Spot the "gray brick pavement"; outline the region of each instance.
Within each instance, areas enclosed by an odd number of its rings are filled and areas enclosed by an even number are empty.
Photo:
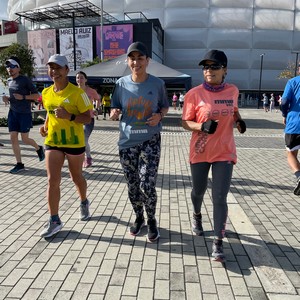
[[[34,151],[27,146],[22,145],[22,150],[26,171],[15,175],[8,173],[15,161],[6,128],[0,128],[0,141],[6,145],[0,149],[0,184],[2,203],[0,222],[0,299],[196,299],[275,300],[280,299],[299,300],[300,280],[299,198],[292,194],[294,179],[287,166],[283,142],[283,128],[279,112],[271,114],[255,109],[241,109],[248,126],[246,135],[236,134],[239,161],[235,167],[229,198],[228,232],[225,241],[225,250],[229,261],[223,266],[210,260],[212,237],[212,207],[210,189],[206,195],[203,210],[205,237],[193,236],[190,227],[191,204],[190,199],[191,184],[188,157],[189,133],[180,127],[180,113],[171,110],[164,122],[162,157],[158,177],[157,190],[159,198],[157,213],[162,236],[157,244],[147,243],[145,229],[142,235],[134,238],[128,234],[128,227],[134,219],[117,153],[117,122],[96,120],[96,129],[91,138],[94,161],[93,167],[85,170],[92,215],[90,222],[78,221],[78,198],[65,165],[63,169],[61,208],[61,216],[65,225],[62,231],[53,238],[46,241],[39,238],[39,234],[48,217],[45,195],[47,184],[44,162],[39,162]],[[38,134],[38,127],[33,127],[31,135],[42,144],[42,139]],[[7,114],[7,109],[0,105],[0,116]]]

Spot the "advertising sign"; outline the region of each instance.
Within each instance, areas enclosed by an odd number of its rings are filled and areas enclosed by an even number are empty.
[[[111,59],[126,53],[128,47],[133,41],[133,24],[125,24],[123,25],[103,25],[103,56],[104,60]],[[97,25],[96,30],[96,46],[97,56],[101,58],[101,27]]]
[[[80,69],[82,64],[93,60],[93,40],[92,27],[75,27],[75,38],[76,60],[76,69]],[[60,54],[61,54],[66,56],[68,60],[69,64],[70,70],[74,70],[74,51],[73,32],[73,28],[64,28],[59,30]]]
[[[36,80],[41,81],[46,80],[50,80],[47,74],[47,68],[46,64],[50,56],[56,53],[56,33],[55,29],[48,29],[46,30],[41,30],[29,31],[27,32],[28,38],[28,43],[29,47],[33,50],[33,55],[35,58]]]

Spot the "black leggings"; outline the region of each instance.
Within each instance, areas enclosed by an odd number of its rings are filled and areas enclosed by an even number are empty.
[[[208,179],[208,175],[211,165],[212,167],[212,191],[214,230],[215,237],[219,238],[223,238],[225,233],[226,220],[228,215],[227,196],[230,186],[232,175],[233,167],[233,163],[225,161],[221,162],[207,163],[205,162],[201,163],[191,164],[192,183],[193,187],[192,190],[191,195],[194,211],[197,214],[201,212],[201,208],[205,192],[206,192]]]

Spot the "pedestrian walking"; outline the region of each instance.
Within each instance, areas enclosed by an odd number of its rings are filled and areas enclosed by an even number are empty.
[[[77,189],[80,199],[80,219],[85,221],[90,218],[89,206],[90,204],[87,198],[87,184],[82,172],[85,149],[85,141],[83,125],[91,123],[91,117],[90,110],[94,108],[86,93],[75,85],[69,83],[67,75],[69,71],[68,62],[65,56],[55,54],[49,58],[47,65],[49,77],[54,81],[53,85],[44,89],[42,93],[44,106],[47,111],[47,116],[44,124],[40,129],[40,134],[45,137],[46,161],[46,165],[48,180],[47,197],[50,216],[49,220],[45,228],[40,235],[45,238],[52,236],[62,229],[63,224],[59,216],[60,187],[61,179],[61,172],[65,160],[67,158],[70,175]]]
[[[128,47],[127,54],[127,58],[128,66],[131,71],[131,75],[125,76],[119,79],[116,83],[112,98],[112,103],[111,120],[118,120],[121,113],[122,115],[120,122],[119,154],[121,163],[127,183],[129,198],[136,216],[136,220],[130,229],[130,234],[135,235],[139,235],[141,228],[145,225],[144,208],[147,214],[148,236],[150,242],[156,241],[160,235],[155,215],[157,200],[156,184],[158,168],[160,159],[162,119],[167,114],[169,105],[164,82],[162,80],[147,73],[147,68],[150,59],[148,51],[145,45],[140,42],[135,42]]]
[[[269,100],[266,94],[267,93],[263,93],[263,97],[261,101],[263,102],[263,107],[265,112],[268,112],[269,110]]]
[[[275,107],[275,98],[273,93],[271,93],[270,96],[270,112],[273,112],[273,110]]]
[[[89,138],[94,128],[95,120],[95,115],[98,114],[97,110],[92,110],[90,111],[91,115],[91,121],[89,124],[85,124],[84,126],[85,144],[85,159],[83,165],[84,168],[88,168],[88,167],[92,166],[92,162],[91,150],[89,142]],[[90,87],[86,84],[88,79],[86,73],[82,71],[78,71],[76,75],[76,81],[79,88],[83,89],[88,96],[90,100],[92,105],[95,103],[100,102],[100,96],[95,89],[94,89]]]
[[[283,118],[283,122],[285,126],[284,133],[285,131],[285,144],[287,152],[287,161],[290,168],[294,174],[296,178],[296,184],[294,188],[294,194],[298,196],[300,195],[300,163],[298,157],[298,151],[300,148],[300,117],[299,113],[300,109],[300,76],[296,76],[289,80],[286,85],[283,93],[281,99],[281,109]],[[300,65],[298,67],[300,70]]]
[[[227,58],[224,52],[219,50],[211,50],[205,54],[204,58],[199,63],[203,69],[204,82],[187,92],[185,96],[182,118],[182,124],[185,129],[192,131],[192,135],[190,143],[190,152],[189,157],[192,179],[192,187],[191,198],[193,206],[192,229],[196,235],[203,235],[201,207],[203,202],[204,195],[207,189],[208,175],[210,168],[212,168],[212,190],[214,238],[212,252],[213,259],[219,261],[225,261],[225,256],[223,250],[223,241],[228,210],[227,201],[227,196],[230,186],[233,168],[233,166],[237,161],[236,149],[233,132],[233,126],[236,122],[237,129],[243,134],[246,130],[246,125],[239,114],[238,107],[238,101],[239,91],[237,87],[224,81],[227,73]]]
[[[106,115],[110,116],[111,104],[111,99],[109,94],[108,93],[104,93],[102,100],[103,110],[103,120],[106,120]]]
[[[7,71],[10,77],[7,82],[9,91],[9,97],[5,95],[3,97],[3,101],[5,104],[9,104],[8,121],[8,128],[13,151],[17,162],[13,169],[10,170],[10,173],[15,174],[26,169],[22,161],[21,152],[19,141],[19,132],[21,136],[22,142],[35,148],[40,161],[43,161],[45,157],[43,146],[37,144],[35,140],[29,137],[29,133],[32,126],[32,116],[31,107],[32,103],[38,100],[39,96],[37,89],[34,86],[31,80],[26,76],[20,74],[21,68],[21,64],[19,58],[15,56],[8,58],[5,63]]]
[[[181,91],[179,97],[179,108],[177,109],[182,110],[183,109],[184,101],[184,95]]]
[[[172,105],[175,111],[177,109],[177,105],[178,97],[176,93],[177,92],[174,92],[172,98]]]

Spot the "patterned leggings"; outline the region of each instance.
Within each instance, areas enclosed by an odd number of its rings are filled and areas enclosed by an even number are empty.
[[[160,158],[161,137],[160,134],[155,134],[151,139],[136,146],[125,149],[119,150],[120,160],[128,187],[128,194],[134,211],[137,217],[142,216],[145,208],[148,219],[154,219],[157,201],[156,184],[157,174]]]

